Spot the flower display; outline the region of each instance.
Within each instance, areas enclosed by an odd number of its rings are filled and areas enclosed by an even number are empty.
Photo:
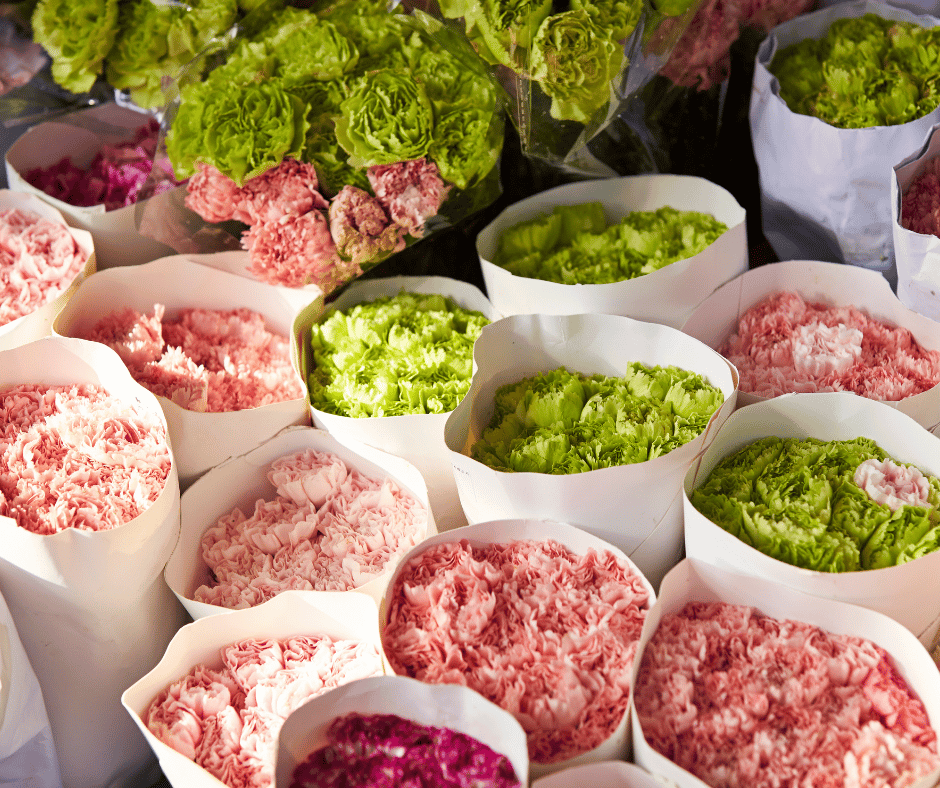
[[[291,286],[314,284],[328,292],[427,234],[429,220],[447,224],[496,196],[495,166],[502,146],[502,100],[496,85],[470,51],[463,52],[429,16],[388,11],[372,3],[348,1],[317,11],[288,7],[272,13],[266,23],[238,38],[223,64],[211,70],[202,82],[185,84],[167,136],[167,151],[177,176],[195,176],[187,206],[212,223],[227,215],[252,225],[242,244],[251,252],[252,272],[269,282]],[[306,213],[319,212],[326,221],[313,217],[273,222],[223,207],[287,161],[308,186],[320,196]]]
[[[644,650],[635,690],[636,711],[645,740],[658,752],[711,786],[842,785],[900,787],[912,785],[940,767],[936,739],[924,706],[882,647],[862,638],[835,634],[799,621],[774,619],[746,606],[717,602],[689,602],[677,612],[666,614]]]
[[[47,167],[35,167],[23,173],[24,180],[50,196],[77,207],[103,206],[109,211],[135,204],[140,197],[154,166],[159,127],[155,119],[140,126],[131,138],[111,144],[106,144],[95,154],[87,168],[79,167],[67,156]],[[164,191],[181,182],[171,177],[155,181],[154,194]]]
[[[92,531],[111,530],[131,521],[149,507],[161,495],[171,472],[171,459],[165,426],[151,413],[143,413],[98,386],[87,384],[56,386],[21,384],[0,392],[0,433],[10,437],[0,444],[0,515],[13,519],[21,527],[38,534],[53,534],[68,528]]]
[[[164,316],[164,305],[156,304],[150,316],[127,307],[104,316],[81,337],[106,344],[119,354],[133,377],[152,392],[169,399],[186,410],[215,413],[243,410],[277,402],[299,399],[304,396],[303,386],[291,363],[288,338],[269,331],[262,315],[247,308],[225,310],[183,309],[171,318]]]
[[[803,440],[768,437],[757,440],[722,460],[689,497],[693,506],[718,526],[765,554],[789,564],[820,572],[848,572],[896,566],[940,549],[940,480],[890,458],[869,438],[840,441]]]
[[[905,229],[922,234],[940,236],[940,159],[934,159],[927,162],[923,169],[911,182],[901,198],[901,224]]]
[[[0,210],[0,327],[32,312],[53,300],[70,287],[85,265],[86,257],[65,225],[42,217],[31,211],[23,209]]]
[[[633,362],[622,378],[573,373],[561,368],[500,387],[495,394],[493,418],[470,450],[472,458],[500,471],[567,474],[651,460],[697,438],[724,400],[722,392],[696,373],[674,367],[649,367]]]

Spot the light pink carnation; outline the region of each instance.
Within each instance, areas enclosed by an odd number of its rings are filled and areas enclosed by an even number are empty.
[[[926,163],[923,169],[911,182],[902,197],[901,216],[901,223],[904,228],[916,233],[940,236],[940,157]]]
[[[329,209],[330,231],[340,254],[357,266],[370,261],[379,261],[405,248],[406,243],[404,230],[400,225],[391,222],[387,213],[380,202],[363,190],[346,184],[332,201]]]
[[[378,200],[386,209],[392,220],[403,227],[408,234],[416,238],[422,237],[426,220],[437,214],[451,187],[440,178],[437,165],[422,158],[388,165],[371,166],[367,171],[367,177]]]

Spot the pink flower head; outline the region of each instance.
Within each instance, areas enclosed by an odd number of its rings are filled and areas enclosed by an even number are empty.
[[[378,200],[386,209],[392,220],[403,227],[409,235],[418,238],[423,235],[425,220],[437,214],[451,187],[440,178],[437,165],[422,158],[389,165],[371,166],[367,171],[367,177]]]
[[[354,271],[340,259],[330,232],[326,214],[317,209],[297,217],[285,217],[277,221],[253,226],[242,235],[242,246],[250,252],[249,271],[265,282],[291,287],[299,287],[316,283],[326,294],[350,277],[361,273],[356,265]]]
[[[330,231],[340,253],[357,266],[369,261],[376,262],[404,249],[406,244],[403,227],[391,222],[386,211],[378,200],[363,190],[346,184],[331,202],[329,211]]]

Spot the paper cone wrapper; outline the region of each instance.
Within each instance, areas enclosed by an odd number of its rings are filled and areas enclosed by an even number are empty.
[[[902,224],[902,199],[911,184],[924,170],[928,163],[940,155],[940,124],[935,124],[929,131],[922,147],[894,166],[891,182],[891,189],[894,250],[898,276],[897,293],[901,302],[917,312],[933,320],[940,320],[940,237],[932,234],[924,234],[906,229]]]
[[[779,81],[770,70],[774,56],[784,48],[808,39],[821,40],[835,20],[874,14],[882,18],[931,28],[940,23],[936,17],[916,15],[896,5],[868,0],[855,0],[799,15],[773,28],[758,48],[748,106],[750,132],[759,176],[762,231],[779,259],[823,259],[878,270],[891,278],[895,275],[889,168],[896,160],[892,152],[904,154],[920,145],[927,130],[940,120],[940,109],[901,124],[855,128],[839,128],[816,117],[793,112],[780,95]]]
[[[634,664],[631,687],[635,687],[645,648],[665,615],[677,612],[689,601],[716,602],[750,606],[767,616],[782,620],[795,620],[819,627],[831,633],[863,638],[880,646],[888,652],[903,679],[925,705],[932,729],[940,732],[940,673],[928,654],[911,633],[884,615],[850,604],[808,596],[771,580],[732,572],[694,559],[685,559],[671,571],[663,581],[658,599],[646,619]],[[658,783],[683,788],[707,788],[705,783],[654,750],[645,740],[634,705],[631,701],[634,762],[656,776]],[[928,788],[936,785],[940,775],[938,771],[912,784],[911,788]]]
[[[164,258],[137,266],[101,271],[86,280],[53,323],[54,333],[74,337],[86,335],[99,320],[124,307],[130,307],[149,315],[158,302],[166,307],[165,318],[171,318],[184,309],[197,308],[223,310],[246,308],[262,315],[268,329],[291,340],[300,322],[322,309],[322,298],[308,292],[259,283],[194,262],[185,255]],[[158,396],[169,425],[171,441],[183,488],[208,469],[229,458],[245,453],[287,426],[310,423],[309,405],[304,397],[242,410],[217,413],[201,413],[184,409],[164,396]],[[291,362],[298,371],[298,361],[295,355]],[[292,355],[296,343],[289,341]]]
[[[71,226],[90,232],[93,238],[98,268],[132,266],[175,253],[172,248],[138,232],[136,222],[136,211],[143,208],[143,202],[110,211],[103,204],[87,207],[73,206],[49,195],[28,183],[23,177],[30,169],[49,167],[68,156],[77,167],[88,168],[103,145],[124,142],[132,138],[138,129],[149,122],[151,116],[113,103],[107,103],[72,113],[56,121],[46,121],[30,128],[9,147],[5,160],[7,182],[12,190],[33,194],[60,211]]]
[[[181,628],[169,644],[158,664],[128,687],[120,697],[124,707],[157,757],[164,775],[174,788],[219,788],[225,784],[188,758],[156,738],[146,726],[145,717],[150,705],[163,690],[201,664],[217,670],[222,668],[221,648],[243,640],[284,639],[300,635],[328,637],[334,640],[354,640],[372,643],[381,651],[377,622],[377,609],[374,600],[362,594],[337,594],[326,592],[312,596],[310,592],[290,591],[280,595],[257,607],[198,620]]]
[[[444,444],[443,433],[448,414],[423,414],[370,418],[353,418],[327,413],[312,407],[313,425],[334,434],[351,438],[404,458],[416,466],[425,479],[437,527],[442,531],[465,525],[467,521],[462,510],[450,466],[449,454]],[[479,289],[467,283],[444,277],[400,277],[356,281],[331,303],[329,312],[347,310],[357,304],[396,295],[403,290],[414,293],[439,294],[449,297],[463,308],[481,312],[492,322],[500,316]],[[302,368],[308,372],[313,368],[308,329],[300,333]]]
[[[61,788],[61,777],[50,726],[40,685],[30,663],[5,600],[0,595],[0,674],[2,681],[0,688],[0,764],[5,775],[29,775],[36,788]]]
[[[15,209],[30,211],[47,220],[66,226],[74,239],[85,260],[83,267],[70,285],[55,298],[43,304],[32,312],[0,326],[0,351],[23,345],[35,340],[51,335],[53,319],[73,295],[81,282],[96,270],[96,261],[91,234],[85,231],[69,227],[61,213],[55,208],[31,194],[0,189],[0,212]]]
[[[287,719],[279,733],[275,788],[290,788],[295,768],[313,753],[328,744],[327,729],[335,718],[348,714],[390,714],[425,725],[451,729],[474,738],[509,759],[522,786],[528,785],[528,762],[525,733],[512,716],[474,691],[458,685],[430,685],[404,677],[385,676],[364,679],[341,686],[330,693],[313,699],[297,709]]]
[[[337,455],[349,467],[372,479],[390,478],[428,509],[427,529],[422,538],[437,532],[424,481],[416,468],[405,460],[344,437],[313,428],[291,426],[247,454],[229,460],[212,469],[184,492],[181,503],[181,533],[179,542],[166,567],[166,582],[191,616],[196,619],[228,612],[226,608],[194,600],[194,594],[199,587],[210,583],[210,572],[203,558],[202,539],[206,530],[237,507],[250,516],[258,499],[274,500],[277,490],[266,478],[270,465],[278,458],[308,449]],[[398,562],[391,562],[383,574],[355,590],[378,601],[382,598],[389,578]],[[350,593],[309,591],[314,596],[326,593]]]
[[[572,768],[537,779],[532,784],[532,788],[583,788],[587,786],[594,788],[663,788],[663,783],[659,782],[650,774],[634,764],[621,761],[606,761]]]
[[[69,528],[53,535],[39,535],[18,526],[12,519],[0,516],[0,584],[29,658],[42,687],[65,784],[70,788],[135,785],[137,775],[153,758],[144,740],[120,707],[118,699],[126,686],[157,663],[171,637],[185,619],[185,614],[163,580],[162,571],[179,536],[179,484],[174,463],[162,493],[144,513],[114,530],[94,532]],[[58,385],[94,383],[141,411],[153,413],[165,424],[157,399],[133,380],[115,352],[100,344],[59,337],[49,337],[0,354],[0,388],[23,383]]]
[[[566,523],[523,519],[507,519],[473,524],[431,537],[415,547],[404,557],[388,583],[386,596],[380,606],[380,628],[384,631],[387,622],[388,598],[403,567],[426,550],[440,544],[449,544],[465,540],[474,548],[523,540],[545,541],[554,540],[578,555],[585,555],[590,550],[611,552],[618,560],[626,564],[634,574],[641,578],[649,596],[649,605],[655,600],[655,590],[636,563],[615,546],[586,531]],[[625,714],[620,724],[607,740],[594,749],[568,760],[544,764],[530,761],[529,772],[534,778],[575,766],[602,761],[628,758],[630,750],[629,715]]]
[[[717,287],[748,269],[745,211],[727,190],[699,177],[668,174],[653,174],[584,181],[553,188],[509,206],[481,231],[476,241],[487,293],[497,311],[506,316],[531,313],[554,314],[599,313],[621,315],[678,328],[697,304]],[[693,257],[677,261],[649,274],[615,283],[569,285],[517,276],[494,263],[502,232],[516,224],[550,212],[556,205],[576,205],[589,202],[602,202],[609,224],[618,223],[631,212],[656,210],[665,206],[710,214],[727,226],[728,230],[707,248]]]
[[[925,349],[940,351],[940,324],[904,306],[894,294],[887,280],[878,272],[856,266],[808,260],[793,260],[760,266],[734,279],[717,290],[696,308],[683,327],[683,331],[717,350],[738,328],[739,321],[746,311],[766,299],[783,291],[797,292],[805,301],[819,303],[832,307],[854,306],[875,320],[910,330],[917,342]],[[940,421],[940,384],[929,390],[902,400],[884,403],[898,409],[929,429]],[[737,407],[765,401],[769,398],[738,390]]]
[[[585,314],[567,316],[521,315],[505,318],[485,328],[473,349],[476,367],[470,391],[446,421],[445,437],[463,510],[471,523],[506,518],[540,519],[571,523],[618,547],[630,557],[655,586],[683,554],[681,483],[692,462],[706,448],[734,408],[737,391],[737,373],[722,357],[702,343],[673,328],[614,315]],[[469,457],[470,446],[480,438],[493,413],[495,393],[500,386],[561,367],[586,374],[623,375],[629,363],[636,361],[649,365],[672,365],[701,374],[724,394],[725,401],[699,437],[667,454],[646,462],[566,475],[497,471]]]
[[[789,394],[735,411],[722,428],[721,432],[697,464],[689,470],[683,489],[686,556],[735,572],[759,576],[810,595],[859,605],[889,616],[910,630],[929,649],[935,644],[940,626],[940,550],[899,566],[842,573],[819,572],[796,567],[766,555],[733,536],[698,512],[688,500],[692,490],[702,484],[720,460],[761,437],[802,438],[811,437],[823,440],[848,440],[860,437],[870,438],[897,461],[914,464],[926,474],[940,477],[940,440],[894,408],[848,393]]]

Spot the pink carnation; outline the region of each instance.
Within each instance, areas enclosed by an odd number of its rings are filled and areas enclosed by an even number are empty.
[[[332,201],[329,210],[330,232],[341,255],[357,266],[370,261],[379,261],[405,248],[404,229],[399,225],[391,222],[386,211],[378,200],[363,190],[346,184]]]
[[[129,308],[117,310],[98,320],[82,338],[107,344],[119,353],[135,379],[155,394],[166,397],[181,407],[197,412],[225,412],[241,410],[302,398],[305,390],[291,362],[289,339],[268,329],[261,314],[245,308],[226,310],[182,309],[172,318],[164,318],[164,306],[157,304],[150,317]]]
[[[613,735],[627,711],[632,663],[650,600],[643,578],[608,551],[578,555],[556,541],[517,540],[510,543],[474,546],[463,540],[435,545],[419,553],[402,568],[388,594],[388,614],[382,642],[394,672],[430,683],[452,683],[470,687],[515,716],[527,734],[530,759],[540,763],[554,763],[591,751]]]
[[[7,388],[0,396],[0,445],[0,515],[14,519],[18,526],[39,534],[53,534],[68,528],[96,531],[110,530],[134,519],[155,502],[164,489],[172,465],[165,427],[157,414],[139,411],[101,388],[90,384],[51,386],[25,384]]]
[[[768,32],[771,27],[798,16],[812,5],[812,0],[705,0],[674,47],[666,64],[659,72],[676,84],[704,91],[726,79],[730,71],[730,48],[739,36],[741,26],[754,26]]]
[[[314,166],[287,157],[278,165],[247,181],[240,187],[231,179],[212,166],[200,163],[197,174],[188,182],[185,204],[208,222],[218,222],[235,219],[249,225],[277,221],[287,216],[299,216],[315,209],[326,210],[328,203],[318,190],[318,180]]]
[[[419,239],[424,233],[424,226],[427,219],[437,214],[451,187],[440,178],[437,165],[422,158],[389,165],[371,166],[367,171],[367,177],[378,200],[386,209],[393,222],[402,226],[409,235]]]
[[[265,282],[291,287],[300,287],[314,283],[327,294],[340,284],[362,273],[358,265],[345,261],[339,256],[331,234],[326,213],[315,210],[298,217],[285,217],[279,221],[253,226],[242,235],[242,246],[250,252],[249,271]]]
[[[43,218],[28,210],[11,209],[0,212],[0,325],[4,325],[36,310],[55,299],[68,288],[80,273],[86,259],[66,225]]]
[[[801,786],[824,788],[903,788],[940,768],[935,734],[924,708],[881,647],[861,638],[832,634],[809,624],[766,617],[749,607],[716,602],[691,602],[677,612],[665,615],[645,648],[633,697],[643,736],[653,749],[715,788]]]
[[[383,674],[382,656],[373,644],[363,641],[299,635],[282,640],[245,640],[221,648],[222,668],[213,669],[201,663],[160,693],[144,713],[143,721],[156,738],[199,765],[230,788],[269,788],[273,786],[278,734],[288,714],[304,702],[355,679]]]
[[[911,182],[902,197],[901,214],[901,223],[904,228],[916,233],[940,236],[940,157],[927,162],[922,170]]]

